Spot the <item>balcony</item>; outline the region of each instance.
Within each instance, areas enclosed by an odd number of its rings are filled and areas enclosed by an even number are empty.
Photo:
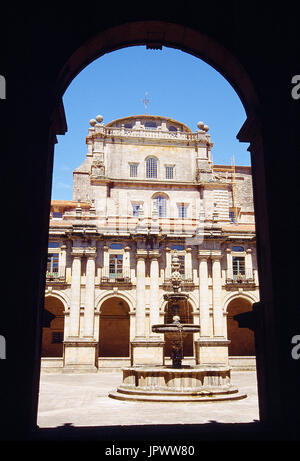
[[[247,269],[247,267],[244,271],[238,272],[231,269],[226,270],[226,285],[234,286],[241,285],[253,285],[255,284],[255,280],[254,273],[253,269]]]
[[[104,267],[101,274],[100,283],[102,285],[110,285],[108,286],[117,285],[131,285],[131,279],[130,268],[124,268],[122,271],[112,272],[109,269],[109,267]]]
[[[66,282],[65,276],[63,275],[59,275],[59,272],[54,272],[46,271],[46,283],[49,283],[62,284]]]

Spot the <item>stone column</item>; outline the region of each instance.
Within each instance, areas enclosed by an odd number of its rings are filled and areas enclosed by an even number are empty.
[[[171,277],[171,249],[168,247],[167,246],[165,250],[166,252],[166,262],[165,275],[165,279],[170,279]]]
[[[74,337],[79,337],[80,313],[80,296],[81,286],[80,288],[81,280],[81,260],[82,252],[76,251],[73,247],[72,255],[73,259],[72,264],[72,269],[71,292],[70,316],[69,329],[69,336]]]
[[[253,272],[252,253],[252,249],[248,249],[246,250],[245,265],[245,269],[246,279],[253,279],[254,277]]]
[[[231,250],[229,247],[227,250],[226,248],[227,270],[226,268],[227,274],[227,279],[233,279],[233,274],[232,257]]]
[[[103,246],[103,264],[102,273],[102,277],[104,277],[108,278],[109,276],[109,259],[108,246]]]
[[[192,280],[192,248],[188,248],[186,249],[185,262],[185,279],[188,280]]]
[[[64,279],[66,274],[66,261],[67,247],[64,243],[60,248],[59,259],[59,278],[60,278]]]
[[[152,325],[159,323],[159,256],[160,256],[158,251],[152,251],[149,255],[151,259],[150,268],[150,335],[156,338],[161,337],[156,333],[152,333]]]
[[[125,250],[124,254],[123,263],[123,274],[125,278],[130,278],[130,248],[131,247],[127,246],[123,249]]]
[[[164,342],[158,337],[146,338],[146,317],[145,306],[146,302],[145,295],[145,259],[149,253],[144,249],[138,249],[136,255],[136,304],[135,327],[135,337],[131,344],[131,366],[148,365],[164,365],[164,357],[163,350]],[[158,310],[158,278],[159,274],[158,265],[158,254],[151,260],[151,275],[153,276],[153,280],[151,280],[151,295],[150,318],[150,322],[156,322],[159,313]]]
[[[212,252],[211,256],[212,260],[212,269],[213,291],[213,327],[214,337],[224,337],[224,322],[221,293],[222,295],[221,263],[221,259],[222,257],[221,252]]]
[[[87,253],[86,276],[86,303],[84,315],[84,336],[93,338],[94,334],[94,319],[95,297],[95,264],[96,252],[94,248]]]
[[[199,262],[199,297],[200,331],[200,337],[210,337],[210,325],[209,302],[208,275],[208,259],[211,251],[199,250],[198,254]]]
[[[145,259],[147,255],[147,252],[142,250],[137,250],[136,259],[136,320],[136,339],[141,338],[145,338],[146,325],[145,324]]]

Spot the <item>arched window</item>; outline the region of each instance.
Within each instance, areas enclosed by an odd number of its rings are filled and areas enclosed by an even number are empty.
[[[237,252],[243,252],[245,251],[244,248],[245,247],[237,246],[233,246],[232,249],[232,251]]]
[[[160,217],[166,217],[167,215],[167,201],[166,197],[162,195],[159,195],[154,198],[154,202],[155,202],[159,218]]]
[[[153,157],[149,157],[146,161],[146,177],[149,178],[157,178],[157,159]]]
[[[123,245],[119,243],[113,243],[110,245],[110,249],[118,250],[119,249],[123,249]]]

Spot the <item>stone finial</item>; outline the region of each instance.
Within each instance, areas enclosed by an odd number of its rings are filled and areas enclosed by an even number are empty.
[[[209,126],[208,125],[204,125],[203,129],[206,133],[207,132],[209,131]]]
[[[201,130],[203,129],[205,125],[204,122],[200,121],[197,123],[197,127]]]
[[[91,119],[89,122],[92,127],[94,127],[96,123],[96,120],[95,119]]]
[[[96,117],[96,121],[99,123],[101,123],[103,120],[103,116],[101,115],[97,115]]]

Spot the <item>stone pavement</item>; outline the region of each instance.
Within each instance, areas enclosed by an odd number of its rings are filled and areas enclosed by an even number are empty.
[[[121,382],[121,372],[82,374],[48,373],[41,373],[39,402],[38,423],[39,428],[76,427],[100,427],[156,425],[184,425],[212,423],[252,423],[259,420],[256,378],[256,371],[232,371],[232,384],[238,387],[239,391],[247,393],[248,397],[242,400],[234,401],[199,403],[195,402],[187,403],[172,403],[132,402],[120,401],[109,398],[108,394],[111,390],[116,389]]]

